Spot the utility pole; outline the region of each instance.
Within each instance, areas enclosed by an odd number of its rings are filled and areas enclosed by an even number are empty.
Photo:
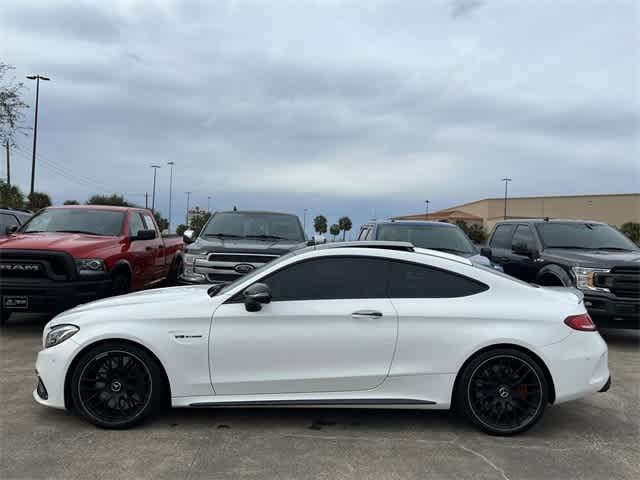
[[[207,211],[210,215],[210,206],[211,196],[208,196],[207,199]]]
[[[25,78],[32,80],[36,80],[36,101],[35,105],[34,128],[33,142],[32,153],[32,168],[31,177],[30,194],[33,194],[34,191],[35,175],[36,151],[37,139],[38,113],[39,97],[39,86],[40,80],[47,81],[51,79],[45,76],[37,75],[30,75]]]
[[[5,145],[6,147],[6,155],[7,179],[7,183],[8,187],[11,187],[10,166],[10,149],[9,140],[7,140]]]
[[[144,197],[145,195],[145,209],[149,208],[148,207],[148,192],[145,192]]]
[[[425,200],[426,210],[425,219],[428,219],[429,213],[429,204],[431,203],[430,200]]]
[[[155,203],[156,183],[156,179],[157,169],[161,167],[158,165],[151,165],[151,169],[152,167],[154,171],[153,183],[152,200],[151,212],[155,213]]]
[[[187,201],[186,206],[186,211],[185,224],[188,228],[189,226],[189,216],[190,200],[190,196],[191,192],[185,192],[186,194]]]
[[[504,206],[504,220],[508,219],[507,218],[507,208],[508,188],[508,183],[512,181],[512,179],[508,177],[506,177],[500,180],[505,183]]]
[[[171,227],[172,205],[172,187],[173,167],[175,163],[176,162],[170,161],[166,163],[170,166],[170,175],[169,196],[169,207],[168,224],[168,228],[169,232],[171,231]]]

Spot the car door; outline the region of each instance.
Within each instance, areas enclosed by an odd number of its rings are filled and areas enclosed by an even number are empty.
[[[210,356],[212,380],[216,394],[266,394],[352,391],[372,389],[382,383],[388,375],[397,336],[397,316],[386,294],[388,262],[380,258],[336,256],[325,256],[290,264],[258,281],[269,285],[273,300],[256,312],[247,312],[239,294],[220,307],[214,313]]]
[[[155,282],[163,280],[165,277],[165,258],[166,254],[164,250],[164,241],[159,233],[155,222],[150,213],[144,212],[142,216],[147,230],[152,230],[156,232],[156,238],[150,241],[151,250],[150,251],[153,267],[152,271],[153,281]]]
[[[531,255],[534,252],[540,251],[533,233],[529,225],[523,224],[518,224],[515,229],[512,241],[512,246],[508,264],[509,268],[505,272],[524,281],[531,282],[535,280],[539,264],[536,258]],[[530,252],[526,255],[522,252]]]
[[[510,269],[509,263],[511,259],[512,240],[515,229],[515,224],[506,223],[497,225],[489,243],[492,253],[492,260],[497,263],[503,266],[505,273],[510,273],[506,270]]]
[[[150,254],[153,248],[153,240],[136,240],[135,237],[140,230],[146,230],[146,226],[139,212],[133,211],[129,214],[128,225],[129,236],[131,240],[129,248],[129,252],[132,258],[132,266],[133,276],[132,280],[134,289],[139,289],[149,285],[155,278],[153,255]]]

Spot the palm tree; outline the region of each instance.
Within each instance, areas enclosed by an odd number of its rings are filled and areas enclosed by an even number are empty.
[[[329,231],[330,231],[330,233],[333,237],[333,241],[335,241],[336,236],[339,235],[340,231],[340,226],[337,224],[332,224]]]
[[[342,237],[343,242],[345,240],[346,232],[352,229],[352,222],[350,218],[346,216],[339,218],[338,224],[340,229],[343,233],[343,239]]]
[[[323,234],[327,232],[327,220],[325,216],[323,215],[319,215],[314,218],[314,228],[315,232],[319,234]]]

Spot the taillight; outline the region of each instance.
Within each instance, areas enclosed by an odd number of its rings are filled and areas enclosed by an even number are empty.
[[[595,331],[598,329],[589,315],[590,314],[585,313],[580,315],[574,315],[567,317],[564,321],[565,324],[571,328],[580,331]]]

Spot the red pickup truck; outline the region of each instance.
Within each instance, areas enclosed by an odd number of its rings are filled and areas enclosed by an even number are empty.
[[[0,293],[1,322],[5,322],[13,312],[59,312],[79,304],[112,295],[117,295],[150,287],[167,280],[173,284],[182,268],[182,239],[178,237],[163,237],[151,212],[140,208],[86,205],[78,206],[50,207],[41,211],[20,227],[8,227],[8,236],[0,239]]]

